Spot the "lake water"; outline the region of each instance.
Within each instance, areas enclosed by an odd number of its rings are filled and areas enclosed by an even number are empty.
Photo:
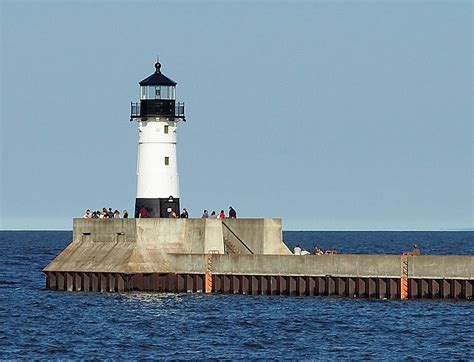
[[[7,359],[181,359],[374,359],[406,360],[411,359],[474,360],[474,303],[470,301],[400,301],[310,297],[137,293],[110,294],[47,291],[41,269],[71,241],[72,232],[18,232],[0,231],[0,359]],[[401,254],[417,242],[423,253],[446,255],[451,254],[474,255],[474,232],[284,232],[284,240],[291,248],[297,243],[310,250],[316,243],[325,249],[335,249],[342,253],[368,253]]]

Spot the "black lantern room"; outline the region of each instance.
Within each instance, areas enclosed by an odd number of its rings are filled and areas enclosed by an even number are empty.
[[[131,102],[131,120],[138,119],[145,120],[149,117],[158,117],[173,120],[185,120],[184,107],[184,102],[176,102],[176,82],[161,73],[161,65],[158,61],[155,65],[155,73],[140,82],[140,103]]]

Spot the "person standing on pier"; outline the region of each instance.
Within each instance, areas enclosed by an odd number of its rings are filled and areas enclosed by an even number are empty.
[[[141,218],[147,218],[148,216],[148,212],[146,208],[144,207],[143,207],[139,210],[138,217]]]
[[[231,207],[233,206],[229,206],[229,218],[234,219],[238,218],[237,217],[236,211]]]
[[[299,244],[295,246],[294,251],[294,255],[301,255],[302,250]]]
[[[417,244],[415,244],[413,245],[412,254],[414,256],[419,256],[421,255],[421,251]]]

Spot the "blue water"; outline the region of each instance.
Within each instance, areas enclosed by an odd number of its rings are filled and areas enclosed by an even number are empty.
[[[286,231],[283,236],[285,243],[292,248],[297,244],[305,248],[309,251],[313,250],[316,244],[325,250],[335,250],[339,253],[348,254],[391,254],[400,255],[406,251],[411,251],[414,244],[418,245],[423,254],[438,255],[474,255],[474,232],[470,231],[460,232],[435,232],[385,231],[379,232],[363,231],[359,232],[349,231],[320,231],[316,232],[298,231]]]
[[[474,303],[469,301],[391,301],[335,298],[183,294],[136,293],[115,294],[54,292],[46,290],[41,269],[69,243],[72,232],[0,232],[0,359],[157,359],[244,359],[388,359],[392,360],[425,359],[474,360]],[[399,254],[417,242],[425,254],[474,254],[474,232],[284,232],[284,239],[291,247],[298,243],[309,249],[315,244],[345,253],[388,253]]]

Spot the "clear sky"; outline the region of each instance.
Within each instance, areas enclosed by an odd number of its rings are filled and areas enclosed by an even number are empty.
[[[154,72],[154,61],[159,53],[163,73],[177,82],[177,99],[186,102],[187,122],[178,124],[178,168],[180,176],[181,206],[189,208],[191,216],[199,217],[203,209],[220,210],[232,205],[241,217],[282,217],[285,230],[431,230],[473,228],[473,6],[471,1],[229,1],[1,1],[1,202],[0,229],[72,229],[72,217],[81,217],[85,209],[115,208],[133,210],[136,188],[137,125],[129,122],[130,102],[138,100],[138,82]]]

